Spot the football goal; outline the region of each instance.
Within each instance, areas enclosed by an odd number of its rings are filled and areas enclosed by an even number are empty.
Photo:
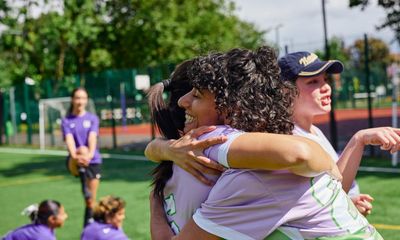
[[[39,100],[39,129],[40,149],[45,150],[47,146],[61,146],[64,144],[60,136],[61,134],[61,123],[62,119],[66,116],[69,110],[71,101],[71,97],[63,97],[57,98],[43,99]],[[87,111],[95,113],[95,108],[93,100],[89,98],[87,107]]]

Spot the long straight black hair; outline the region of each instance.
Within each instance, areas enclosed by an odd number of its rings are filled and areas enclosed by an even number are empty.
[[[150,89],[147,96],[153,122],[163,136],[168,139],[178,139],[184,127],[185,117],[185,110],[178,106],[178,99],[189,92],[192,88],[189,76],[189,72],[194,60],[187,60],[177,66],[175,70],[171,75],[170,78],[154,85]],[[172,165],[172,161],[163,161],[152,171],[153,178],[154,194],[162,198],[163,200],[163,190],[167,182],[171,177],[173,173]],[[169,99],[166,104],[163,99],[163,92],[169,92]]]
[[[71,99],[70,107],[69,107],[68,111],[68,115],[71,115],[73,110],[72,98],[74,97],[76,92],[80,90],[84,91],[87,95],[89,97],[88,93],[86,89],[82,87],[78,87],[74,89],[73,89],[70,95]]]

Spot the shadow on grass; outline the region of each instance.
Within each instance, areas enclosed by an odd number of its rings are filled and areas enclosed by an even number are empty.
[[[27,154],[26,161],[22,161],[19,159],[11,167],[0,169],[0,176],[6,178],[21,177],[34,174],[34,175],[55,176],[63,175],[72,179],[74,179],[67,170],[65,157],[53,156],[28,156]],[[149,181],[151,178],[151,170],[155,167],[154,163],[142,161],[123,160],[115,159],[103,159],[102,172],[103,179],[107,181],[126,181],[130,182],[145,181]],[[12,155],[10,155],[7,161],[12,161]]]

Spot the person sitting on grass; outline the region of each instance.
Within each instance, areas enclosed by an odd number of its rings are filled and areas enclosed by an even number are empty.
[[[65,221],[68,217],[63,206],[59,202],[52,200],[44,200],[37,207],[37,203],[26,208],[23,213],[26,213],[30,218],[32,222],[29,224],[20,227],[10,232],[3,237],[2,240],[56,240],[54,229],[62,227]]]
[[[85,227],[81,235],[81,240],[128,240],[128,238],[125,234],[122,229],[123,222],[125,218],[125,206],[126,204],[124,200],[118,197],[110,196],[106,196],[101,198],[97,205],[96,205],[94,209],[93,216],[94,221]]]

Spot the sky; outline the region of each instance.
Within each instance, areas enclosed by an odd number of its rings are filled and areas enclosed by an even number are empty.
[[[267,41],[275,43],[278,41],[282,54],[287,44],[289,52],[304,50],[310,51],[321,50],[324,48],[324,42],[322,14],[322,0],[231,0],[236,3],[236,14],[242,19],[254,23],[258,29],[268,31],[265,37]],[[389,46],[392,52],[400,53],[400,48],[397,42],[393,41],[395,35],[390,29],[376,30],[375,26],[382,22],[386,15],[384,9],[376,5],[378,0],[370,0],[370,5],[362,12],[360,7],[352,8],[348,7],[348,0],[326,0],[326,14],[328,38],[335,36],[342,38],[345,42],[345,46],[349,46],[357,39],[363,38],[365,32],[370,37],[376,37],[385,41]],[[59,9],[59,1],[52,0],[47,8],[34,9],[34,13],[38,14],[51,8]],[[0,25],[0,32],[4,28]],[[18,5],[19,0],[14,2]]]
[[[322,50],[324,47],[324,39],[322,15],[322,0],[233,0],[236,4],[237,9],[236,13],[242,19],[255,24],[259,30],[268,30],[266,37],[267,41],[275,43],[278,42],[282,53],[286,44],[289,52],[305,50],[308,51]],[[347,46],[351,45],[356,39],[364,38],[365,33],[370,37],[375,37],[384,40],[389,46],[392,52],[400,53],[400,48],[394,40],[394,34],[390,29],[376,30],[375,26],[382,22],[386,15],[384,9],[377,6],[377,0],[371,0],[369,6],[362,12],[360,7],[354,8],[348,8],[348,0],[326,0],[325,2],[328,39],[334,36],[342,38]]]

